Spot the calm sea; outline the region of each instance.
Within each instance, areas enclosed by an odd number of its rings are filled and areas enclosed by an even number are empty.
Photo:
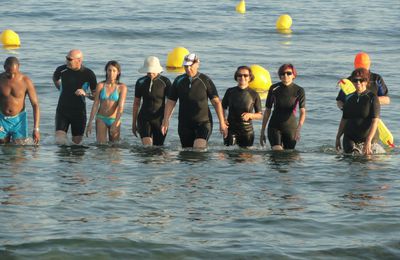
[[[372,60],[372,70],[382,75],[388,85],[392,103],[382,108],[382,118],[395,137],[395,141],[400,142],[399,113],[400,4],[398,0],[376,1],[247,1],[247,13],[242,15],[235,12],[236,1],[125,0],[97,1],[14,0],[2,3],[0,10],[0,32],[10,27],[20,35],[22,47],[15,50],[0,49],[0,61],[13,54],[20,59],[22,71],[31,77],[37,88],[40,100],[42,141],[40,146],[0,146],[0,259],[280,259],[400,259],[400,206],[399,147],[371,157],[347,157],[336,153],[334,149],[335,135],[341,115],[335,104],[336,82],[352,72],[354,55],[360,51],[368,52]],[[221,137],[215,127],[207,152],[184,151],[180,148],[175,110],[165,148],[142,148],[139,140],[130,133],[134,82],[142,75],[137,71],[146,56],[157,55],[165,66],[167,53],[177,46],[183,46],[201,56],[201,70],[213,79],[222,97],[228,87],[234,86],[233,73],[239,65],[259,64],[269,70],[274,83],[278,80],[276,72],[281,63],[291,62],[297,67],[299,75],[295,82],[306,89],[307,103],[307,118],[296,151],[275,153],[258,145],[260,122],[255,122],[256,146],[247,150],[223,146]],[[63,64],[65,55],[72,47],[84,51],[86,66],[94,70],[100,80],[104,79],[104,66],[108,60],[117,59],[122,65],[122,80],[130,87],[123,122],[121,145],[96,147],[94,135],[86,139],[83,147],[60,147],[54,144],[54,117],[58,94],[50,79],[56,67]],[[276,33],[275,20],[285,12],[293,18],[292,35]],[[28,101],[27,110],[31,123],[32,110]],[[178,74],[165,73],[172,81]]]

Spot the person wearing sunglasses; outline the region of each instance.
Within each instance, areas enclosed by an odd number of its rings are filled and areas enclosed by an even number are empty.
[[[139,69],[139,73],[146,73],[146,75],[138,79],[135,86],[135,95],[132,116],[132,132],[137,138],[137,132],[139,132],[143,145],[148,146],[154,145],[159,146],[163,146],[166,136],[161,133],[161,126],[164,114],[166,96],[171,84],[170,80],[166,77],[162,75],[163,69],[158,58],[154,56],[149,56],[144,61],[143,67]],[[141,106],[141,101],[143,98],[143,103]]]
[[[336,149],[339,151],[342,147],[340,141],[343,135],[343,151],[346,153],[362,153],[367,155],[372,154],[373,144],[377,143],[377,137],[376,135],[378,123],[380,115],[380,104],[379,99],[376,94],[367,89],[369,83],[370,77],[369,71],[363,68],[358,68],[352,72],[350,79],[353,83],[356,89],[355,93],[349,95],[345,103],[344,104],[342,118],[340,122],[336,138]]]
[[[381,105],[385,105],[390,104],[390,98],[388,95],[388,89],[382,77],[378,74],[370,71],[371,62],[370,58],[368,54],[364,52],[360,52],[355,56],[354,63],[354,69],[363,68],[368,70],[369,76],[369,82],[367,86],[367,89],[378,96],[378,99]],[[338,108],[342,110],[346,99],[346,96],[342,90],[340,90],[336,99]]]
[[[269,90],[266,102],[266,107],[263,118],[260,139],[260,143],[263,147],[266,143],[265,132],[266,125],[269,119],[268,130],[268,137],[272,150],[294,149],[298,140],[300,139],[300,132],[305,120],[306,115],[305,100],[305,92],[303,88],[295,84],[293,80],[297,77],[297,72],[295,68],[292,64],[284,64],[278,69],[278,74],[281,82],[272,85]],[[298,105],[300,112],[300,114],[298,122],[296,122],[296,111]],[[272,107],[274,108],[272,112]]]
[[[86,124],[86,97],[87,97],[93,100],[93,95],[95,91],[97,83],[96,77],[93,71],[83,65],[83,55],[81,51],[73,48],[66,56],[66,64],[57,67],[53,75],[53,81],[55,86],[60,92],[56,113],[55,123],[56,127],[56,144],[67,144],[67,133],[70,125],[71,126],[72,140],[73,144],[80,144],[84,135]]]
[[[119,141],[120,137],[121,117],[123,113],[125,101],[127,93],[127,88],[124,83],[120,82],[121,70],[121,66],[116,60],[110,60],[105,66],[106,80],[99,83],[95,91],[95,95],[93,104],[86,130],[86,134],[87,138],[91,134],[92,126],[92,122],[96,116],[96,139],[98,144],[107,144],[107,134],[108,136],[108,141],[113,142]]]
[[[198,71],[200,63],[199,57],[194,53],[190,53],[184,57],[183,65],[186,72],[175,79],[167,96],[167,100],[162,125],[162,133],[166,135],[172,113],[178,99],[179,99],[178,133],[180,138],[181,144],[183,148],[205,149],[207,147],[207,143],[212,131],[212,119],[211,112],[208,105],[208,98],[214,107],[220,123],[220,131],[224,138],[227,136],[227,127],[225,121],[221,104],[216,87],[210,78],[206,75]]]
[[[251,69],[247,66],[239,66],[235,72],[234,78],[238,83],[238,85],[232,88],[228,88],[222,100],[222,105],[223,109],[228,110],[228,116],[227,120],[228,124],[228,135],[224,140],[224,144],[228,146],[236,144],[241,147],[248,147],[253,145],[254,141],[254,133],[252,120],[258,120],[262,119],[262,109],[260,96],[254,89],[249,88],[249,84],[254,78]]]

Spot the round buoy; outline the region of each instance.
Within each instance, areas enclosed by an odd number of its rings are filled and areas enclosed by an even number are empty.
[[[250,68],[254,76],[254,80],[253,81],[249,83],[249,88],[253,89],[259,93],[261,97],[266,97],[266,95],[269,89],[272,84],[270,74],[266,69],[259,65],[254,64],[250,66]]]
[[[276,22],[276,29],[279,30],[289,30],[292,24],[292,19],[288,14],[284,14],[279,17]]]
[[[184,72],[184,67],[182,66],[183,62],[185,56],[189,54],[189,52],[186,48],[182,47],[177,47],[172,50],[172,51],[168,53],[167,59],[166,68],[168,72]]]
[[[4,30],[1,35],[1,41],[2,43],[5,47],[10,46],[20,46],[20,39],[17,33],[16,34],[13,30],[7,29],[8,30]]]
[[[243,0],[239,0],[241,1],[237,4],[236,9],[237,12],[243,14],[246,12],[246,8],[245,1]]]

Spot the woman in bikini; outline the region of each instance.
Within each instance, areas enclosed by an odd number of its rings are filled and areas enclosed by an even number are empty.
[[[91,134],[92,126],[92,121],[96,115],[96,138],[98,143],[101,144],[107,143],[107,134],[110,142],[120,141],[120,133],[121,117],[124,109],[124,105],[127,93],[127,88],[125,84],[119,82],[121,71],[121,65],[116,61],[110,61],[105,65],[106,76],[106,80],[99,83],[96,88],[94,101],[90,116],[86,130],[86,134],[87,138]]]

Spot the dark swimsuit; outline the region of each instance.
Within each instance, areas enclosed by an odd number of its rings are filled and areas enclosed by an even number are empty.
[[[305,93],[303,88],[293,83],[286,87],[282,82],[278,82],[270,87],[266,103],[266,108],[271,109],[274,105],[274,109],[271,116],[268,127],[268,138],[271,146],[282,145],[284,149],[294,149],[296,145],[295,134],[297,126],[295,114],[297,106],[300,108],[305,108]]]
[[[249,88],[242,89],[238,87],[229,88],[226,92],[223,98],[222,102],[222,106],[225,110],[229,108],[228,117],[229,128],[228,129],[228,137],[224,141],[225,145],[234,145],[233,141],[229,140],[235,140],[237,144],[241,147],[245,147],[252,146],[254,142],[254,134],[253,125],[251,120],[247,121],[242,121],[242,114],[246,112],[251,113],[253,112],[258,113],[262,111],[261,104],[261,100],[259,94],[255,91]]]

